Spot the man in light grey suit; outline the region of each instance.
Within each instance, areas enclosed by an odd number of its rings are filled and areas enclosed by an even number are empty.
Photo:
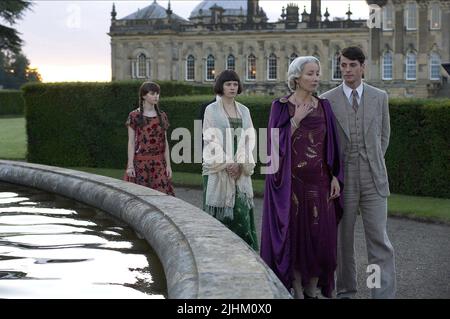
[[[340,59],[340,66],[344,80],[341,85],[325,93],[321,96],[329,100],[338,123],[337,128],[340,145],[340,157],[343,161],[344,167],[344,187],[343,192],[344,214],[339,226],[338,237],[337,280],[337,298],[352,298],[357,292],[357,280],[354,243],[354,229],[357,214],[359,210],[362,217],[367,245],[368,261],[371,266],[368,281],[371,285],[373,298],[395,298],[396,285],[394,251],[387,235],[386,227],[387,219],[387,198],[390,194],[384,157],[389,144],[390,124],[387,93],[367,84],[362,81],[365,65],[365,55],[359,47],[349,47],[342,51]]]

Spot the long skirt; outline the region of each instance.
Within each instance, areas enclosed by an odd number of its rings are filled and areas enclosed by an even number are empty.
[[[228,228],[240,237],[250,246],[257,252],[259,248],[254,218],[254,213],[253,208],[249,208],[247,204],[239,198],[238,193],[236,193],[235,200],[235,204],[233,212],[233,219],[227,218],[220,219],[213,215],[217,219],[220,221]],[[208,181],[208,176],[203,176],[203,206],[205,206],[207,185]],[[238,192],[237,188],[235,192]]]
[[[322,294],[330,299],[335,286],[334,279],[334,274],[337,264],[337,226],[335,204],[334,200],[329,200],[330,190],[330,183],[328,178],[322,179],[317,178],[318,174],[312,174],[309,176],[305,175],[301,176],[294,176],[292,184],[292,199],[291,203],[292,229],[292,245],[294,260],[294,271],[300,272],[302,284],[304,288],[314,276],[319,278],[318,285],[321,289]]]
[[[163,155],[136,155],[134,159],[134,166],[136,177],[130,177],[125,173],[123,180],[147,187],[151,188],[171,196],[175,196],[173,186],[171,180],[168,178],[166,168],[166,162]]]

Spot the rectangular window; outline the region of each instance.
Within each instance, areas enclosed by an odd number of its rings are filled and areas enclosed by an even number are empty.
[[[417,5],[415,2],[411,2],[407,4],[406,17],[406,29],[409,30],[417,30]]]
[[[440,4],[438,3],[433,3],[431,6],[431,11],[430,16],[431,14],[430,25],[430,29],[435,30],[437,30],[441,28],[441,15]]]
[[[383,59],[382,74],[382,79],[385,80],[392,80],[393,76],[393,62],[392,53],[388,52],[384,55]]]
[[[394,26],[394,8],[392,5],[388,4],[383,9],[383,30],[388,31],[389,31],[393,30]]]
[[[416,55],[411,53],[407,55],[406,62],[406,80],[416,80],[416,68],[417,70],[416,63]]]
[[[342,75],[340,65],[340,53],[336,53],[333,58],[332,61],[332,80],[340,80],[342,79]]]
[[[209,55],[206,61],[206,80],[209,81],[214,81],[215,77],[215,58],[211,55]]]
[[[440,80],[441,78],[441,61],[439,55],[435,54],[432,54],[430,60],[430,79],[433,80]]]
[[[145,55],[143,54],[141,54],[138,58],[137,77],[140,78],[146,78],[147,72],[147,60]]]
[[[277,58],[275,55],[271,55],[268,60],[268,80],[276,80],[277,78]]]
[[[250,55],[248,58],[247,65],[247,80],[253,81],[256,80],[256,59],[254,55]]]
[[[235,57],[233,55],[229,55],[227,59],[227,64],[226,68],[227,70],[231,70],[235,71]]]
[[[193,56],[189,56],[186,61],[186,80],[189,81],[194,81],[195,77],[195,61]]]

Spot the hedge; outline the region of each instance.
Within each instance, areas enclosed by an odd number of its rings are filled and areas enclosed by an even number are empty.
[[[24,100],[22,95],[22,91],[18,90],[0,90],[0,116],[5,115],[24,115]]]
[[[450,198],[450,135],[449,131],[450,115],[450,100],[433,100],[399,99],[390,101],[391,127],[391,136],[390,145],[386,157],[386,163],[388,170],[391,190],[396,193],[412,195],[429,196]]]
[[[66,167],[81,166],[89,167],[124,168],[126,164],[127,132],[124,124],[128,114],[134,108],[138,85],[127,83],[106,83],[102,84],[32,84],[24,88],[26,107],[28,142],[28,161],[33,162]],[[386,159],[392,192],[403,194],[450,198],[450,187],[446,184],[450,178],[450,135],[447,130],[450,119],[450,100],[390,100],[391,126],[391,140]],[[198,118],[199,106],[212,99],[213,94],[196,96],[163,97],[180,93],[180,88],[192,94],[192,89],[178,85],[165,87],[162,82],[162,91],[161,108],[167,112],[171,126],[168,133],[171,149],[179,142],[170,138],[174,128],[185,128],[193,132],[194,124],[193,119]],[[237,99],[250,108],[255,129],[267,127],[269,111],[273,96],[241,96]],[[173,164],[173,170],[201,174],[201,164]],[[191,160],[194,155],[194,143],[191,143]],[[257,168],[255,178],[262,178]],[[208,91],[212,88],[201,88]]]

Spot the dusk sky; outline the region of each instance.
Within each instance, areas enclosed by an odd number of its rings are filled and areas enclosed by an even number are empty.
[[[119,19],[151,4],[154,0],[144,0],[142,1],[33,1],[34,5],[30,11],[26,12],[24,17],[16,26],[21,33],[25,43],[23,50],[30,61],[32,67],[37,67],[45,82],[74,81],[111,81],[111,65],[110,38],[107,34],[110,26],[110,14],[113,2],[116,4],[117,18]],[[365,1],[355,0],[335,1],[322,1],[322,12],[327,6],[332,18],[337,17],[344,17],[350,3],[354,18],[367,18],[369,14],[369,8]],[[309,10],[310,1],[261,0],[260,5],[268,15],[270,21],[277,21],[280,16],[282,7],[289,3],[297,3],[303,12],[304,5]],[[171,0],[172,10],[177,14],[187,19],[191,11],[202,1]],[[157,1],[162,7],[167,7],[168,1]]]

